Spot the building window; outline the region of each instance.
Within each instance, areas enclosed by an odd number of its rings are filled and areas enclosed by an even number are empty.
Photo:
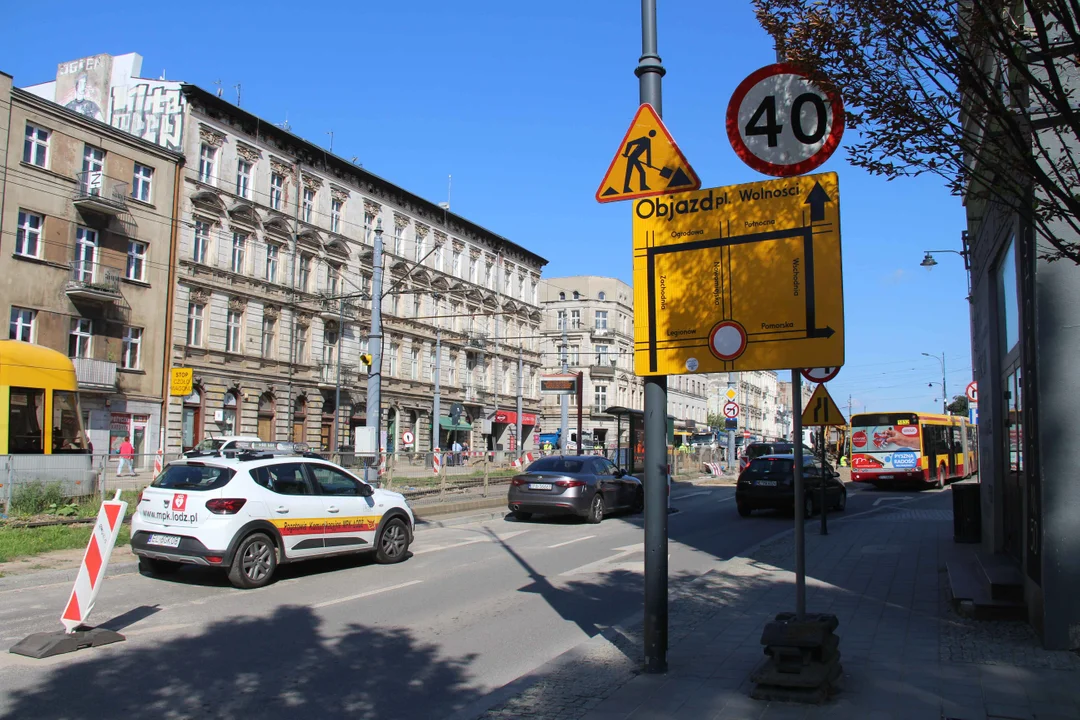
[[[340,233],[341,221],[341,214],[343,206],[343,201],[335,198],[331,203],[331,231],[335,233]]]
[[[421,309],[422,299],[418,294],[413,296],[413,318],[420,318],[422,313]]]
[[[205,221],[195,221],[192,258],[195,263],[206,264],[207,260],[208,249],[210,233],[210,224]]]
[[[302,213],[302,218],[306,223],[312,223],[313,209],[315,198],[315,190],[306,187],[303,192]]]
[[[424,238],[417,236],[415,243],[414,261],[419,263],[424,256]]]
[[[598,329],[607,329],[608,325],[608,311],[595,311],[594,327]]]
[[[23,162],[40,167],[47,167],[50,131],[28,123],[26,127]]]
[[[294,346],[294,362],[304,364],[307,362],[307,344],[309,327],[301,325],[296,327],[296,332]]]
[[[151,200],[151,195],[153,172],[153,168],[136,163],[134,163],[131,197],[134,199],[149,203]]]
[[[249,199],[250,195],[250,190],[252,166],[250,162],[240,159],[237,163],[236,186],[236,195],[245,199]]]
[[[595,345],[596,359],[596,365],[607,365],[609,360],[609,347],[606,345]]]
[[[226,352],[237,353],[241,353],[241,344],[242,336],[241,332],[243,315],[242,312],[230,309],[227,314],[226,339],[226,344],[225,348]]]
[[[452,274],[457,277],[460,277],[461,271],[462,252],[458,250],[454,250],[452,253]]]
[[[206,144],[202,144],[200,150],[198,177],[199,181],[209,184],[214,184],[215,178],[214,174],[217,149],[214,147]]]
[[[30,257],[38,258],[41,248],[40,238],[43,225],[43,216],[19,209],[15,249],[15,254]]]
[[[571,310],[571,329],[577,329],[581,327],[580,310]]]
[[[375,222],[375,215],[366,211],[364,214],[364,236],[367,241],[370,241],[372,231],[373,233]]]
[[[510,270],[506,270],[504,274],[504,278],[503,293],[507,295],[512,295],[512,274]]]
[[[606,300],[606,294],[604,291],[600,291],[597,296],[598,300],[602,301]]]
[[[141,282],[145,282],[145,272],[147,244],[142,242],[134,241],[128,241],[128,247],[126,272],[125,276],[127,279]]]
[[[34,327],[36,316],[36,311],[28,309],[15,307],[13,306],[10,312],[10,318],[9,339],[27,342],[33,342],[34,336]]]
[[[229,391],[224,397],[222,430],[224,435],[233,435],[237,433],[237,420],[240,407],[237,395],[235,391]]]
[[[76,229],[76,240],[74,270],[74,277],[78,282],[90,283],[94,282],[96,266],[96,257],[98,246],[98,236],[96,231],[81,226]]]
[[[275,350],[276,328],[276,319],[264,316],[262,326],[262,332],[261,353],[263,358],[270,358],[274,356]]]
[[[538,284],[536,280],[531,280],[531,301],[535,306],[538,302]]]
[[[84,318],[76,318],[72,320],[69,336],[68,356],[74,358],[87,358],[91,356],[92,327],[92,320]]]
[[[337,295],[339,291],[340,287],[341,270],[339,266],[331,264],[327,264],[327,290],[330,295]]]
[[[86,144],[84,148],[82,171],[80,182],[80,194],[87,196],[100,196],[103,188],[103,183],[105,151],[101,148]]]
[[[484,286],[490,289],[494,289],[493,284],[494,272],[494,268],[492,264],[487,264],[485,273],[485,277]]]
[[[559,295],[559,300],[562,301],[566,299],[566,295],[565,292],[560,292]]]
[[[432,348],[429,352],[429,361],[425,369],[425,380],[434,381],[435,377],[436,357],[436,351]]]
[[[283,202],[284,178],[280,173],[272,173],[270,183],[270,194],[269,199],[271,208],[275,210],[281,210]]]
[[[189,303],[188,310],[187,344],[194,347],[201,347],[203,344],[204,315],[205,305],[197,303]]]
[[[130,370],[138,370],[141,366],[141,349],[142,329],[131,327],[125,327],[123,331],[120,368]]]
[[[607,408],[607,385],[596,385],[594,388],[594,404],[599,408]]]
[[[457,385],[457,375],[458,355],[455,353],[450,353],[448,359],[448,365],[447,376],[449,385]]]
[[[267,281],[272,283],[276,282],[280,249],[278,245],[271,243],[267,243],[266,248],[266,264],[265,269]]]
[[[419,380],[420,364],[420,352],[418,348],[413,348],[411,352],[411,365],[410,376],[412,380]]]
[[[997,270],[998,279],[1000,339],[1001,343],[1000,354],[1002,358],[1006,357],[1019,342],[1020,338],[1019,323],[1019,300],[1016,261],[1016,249],[1014,239],[1010,238],[1007,248]]]
[[[398,357],[400,350],[400,345],[396,343],[391,343],[388,364],[388,374],[392,377],[396,377],[398,372]]]
[[[311,267],[311,256],[306,254],[301,254],[301,257],[299,265],[299,274],[298,281],[299,289],[304,292],[308,291]]]
[[[234,232],[233,236],[230,269],[235,273],[243,273],[245,269],[245,265],[246,245],[247,237],[244,233]]]
[[[443,266],[443,249],[441,245],[436,244],[433,250],[433,268],[442,272]]]
[[[468,280],[473,283],[476,283],[478,278],[478,259],[474,257],[470,258],[469,265],[469,275]]]

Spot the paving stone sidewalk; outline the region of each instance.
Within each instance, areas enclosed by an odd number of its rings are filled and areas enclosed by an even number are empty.
[[[824,706],[812,706],[751,700],[748,676],[762,660],[761,628],[777,613],[794,609],[793,535],[783,536],[700,577],[672,577],[669,584],[669,671],[663,675],[643,675],[641,627],[609,632],[609,640],[594,638],[576,653],[480,716],[486,720],[509,718],[610,720],[818,718],[872,720],[1075,720],[1080,717],[1080,655],[1042,650],[1032,628],[1022,623],[973,621],[954,614],[947,601],[946,558],[952,546],[952,518],[948,493],[907,505],[830,523],[828,537],[819,536],[816,519],[807,525],[807,611],[836,613],[844,673],[841,692]]]

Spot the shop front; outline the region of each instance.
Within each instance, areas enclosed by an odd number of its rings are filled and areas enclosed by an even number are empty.
[[[538,422],[537,415],[533,413],[522,413],[522,436],[520,444],[517,437],[517,412],[507,410],[498,410],[490,417],[492,429],[489,449],[499,451],[518,452],[519,446],[524,452],[534,448],[533,435]]]

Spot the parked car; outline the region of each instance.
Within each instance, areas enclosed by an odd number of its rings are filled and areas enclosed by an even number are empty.
[[[194,448],[185,453],[186,456],[197,456],[205,452],[229,450],[235,448],[237,443],[258,443],[262,442],[261,438],[254,436],[228,435],[224,436],[213,437],[205,439]]]
[[[755,442],[748,445],[744,448],[739,459],[739,472],[744,471],[753,459],[767,455],[791,454],[794,450],[793,443],[785,441],[777,441],[775,442]],[[804,457],[813,453],[813,450],[805,445],[803,445],[803,449]]]
[[[406,558],[413,538],[414,516],[403,495],[370,486],[337,465],[306,451],[306,447],[287,448],[288,443],[238,443],[232,447],[235,452],[215,451],[170,462],[139,498],[131,523],[131,548],[139,558],[140,570],[152,575],[172,573],[185,564],[226,568],[230,582],[241,589],[267,585],[280,563],[347,553],[373,552],[378,563],[396,563]]]
[[[644,493],[641,481],[622,470],[609,460],[601,456],[581,455],[552,455],[535,460],[524,472],[512,478],[508,493],[508,505],[517,520],[528,520],[534,513],[547,514],[572,514],[581,516],[591,523],[599,523],[609,511],[625,508],[637,513],[644,508]]]
[[[793,511],[795,506],[794,479],[794,457],[790,454],[774,454],[756,458],[739,475],[736,490],[736,504],[740,516],[747,517],[756,509],[767,508]],[[847,490],[837,473],[827,463],[823,468],[818,459],[803,455],[803,496],[799,501],[803,503],[805,517],[811,517],[820,510],[820,492],[823,481],[826,488],[826,503],[831,510],[843,511],[846,507]]]

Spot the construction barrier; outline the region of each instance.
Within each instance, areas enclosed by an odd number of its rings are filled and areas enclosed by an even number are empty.
[[[163,467],[163,453],[160,447],[155,456],[153,470],[153,477],[155,480],[162,471]]]
[[[67,632],[71,633],[84,622],[92,610],[104,576],[127,509],[127,503],[119,499],[121,491],[117,491],[114,500],[103,502],[100,510],[67,606],[60,618]]]
[[[433,474],[436,476],[440,474],[442,461],[441,460],[441,452],[439,448],[436,448],[432,455],[432,460]]]
[[[533,462],[534,458],[532,453],[527,453],[515,459],[512,463],[512,467],[519,468],[523,466],[523,465],[527,466]]]

